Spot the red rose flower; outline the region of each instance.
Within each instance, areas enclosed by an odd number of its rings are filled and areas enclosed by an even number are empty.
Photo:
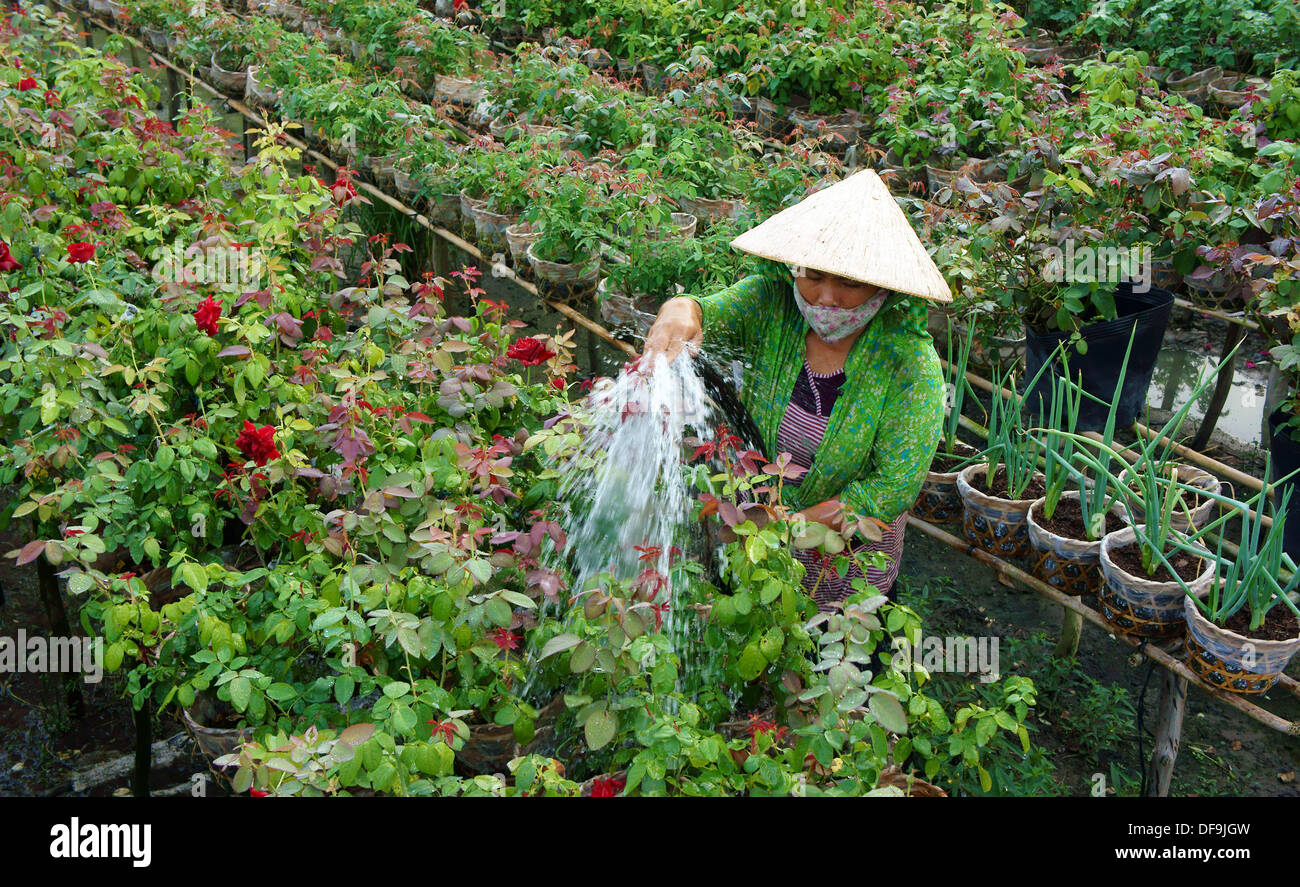
[[[270,793],[254,788],[250,788],[249,792],[251,797],[268,797]]]
[[[550,385],[558,391],[564,392],[567,386],[564,379],[557,377],[550,380]]]
[[[20,91],[25,91],[38,88],[38,84],[35,78],[31,77],[27,77],[20,80],[17,85],[17,89]]]
[[[21,264],[11,255],[9,247],[6,243],[0,241],[0,271],[7,272],[21,270],[25,267]]]
[[[276,448],[273,440],[275,428],[269,425],[258,428],[246,419],[243,428],[236,441],[236,446],[245,457],[252,460],[259,466],[263,466],[271,459],[279,458],[280,454]]]
[[[84,263],[90,261],[94,256],[96,248],[93,243],[85,242],[76,242],[68,245],[68,258],[71,263]]]
[[[221,300],[215,300],[210,296],[200,304],[194,313],[194,317],[198,328],[209,336],[216,336],[218,332],[218,326],[217,322],[221,315]]]
[[[532,337],[525,337],[517,340],[507,350],[507,357],[518,360],[525,366],[537,366],[556,356],[554,352],[549,351],[542,342]]]
[[[598,777],[593,780],[591,793],[590,797],[616,797],[623,791],[626,785],[626,779],[615,777],[602,778]]]

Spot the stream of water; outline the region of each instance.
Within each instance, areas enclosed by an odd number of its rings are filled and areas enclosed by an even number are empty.
[[[597,382],[585,404],[587,428],[578,454],[561,467],[560,499],[566,504],[564,522],[576,590],[581,590],[592,577],[608,572],[617,580],[637,580],[648,569],[655,571],[662,586],[654,598],[656,604],[670,604],[663,621],[670,634],[678,621],[671,606],[672,588],[670,565],[673,549],[683,547],[692,509],[683,461],[683,440],[692,434],[704,441],[712,437],[714,407],[692,359],[684,354],[669,364],[661,355],[649,372],[634,368]]]

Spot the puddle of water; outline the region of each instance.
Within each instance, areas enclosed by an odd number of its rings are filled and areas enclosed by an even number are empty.
[[[1149,407],[1168,413],[1179,409],[1189,399],[1198,379],[1214,367],[1218,358],[1180,348],[1164,348],[1159,354],[1148,391],[1147,402]],[[1230,391],[1216,425],[1217,430],[1246,445],[1261,445],[1262,427],[1267,374],[1244,367],[1239,356]],[[1213,394],[1212,383],[1193,404],[1184,426],[1185,431],[1193,431],[1205,413]]]

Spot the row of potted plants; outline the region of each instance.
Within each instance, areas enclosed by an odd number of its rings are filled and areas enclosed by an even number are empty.
[[[994,382],[1012,393],[1008,399],[994,393],[987,415],[987,442],[982,449],[962,445],[956,438],[957,420],[971,390],[964,384],[970,337],[949,346],[950,411],[943,445],[914,512],[925,519],[962,522],[964,535],[976,546],[1005,559],[1029,558],[1034,576],[1068,595],[1097,595],[1100,612],[1118,632],[1160,641],[1185,634],[1189,666],[1212,685],[1249,695],[1268,692],[1300,645],[1300,621],[1295,621],[1295,564],[1283,551],[1289,492],[1272,508],[1270,488],[1248,499],[1232,498],[1213,475],[1173,461],[1173,442],[1194,398],[1214,379],[1214,372],[1201,378],[1191,398],[1155,436],[1121,448],[1115,441],[1121,382],[1103,403],[1108,408],[1100,435],[1086,436],[1077,431],[1081,404],[1092,396],[1071,369],[1063,344],[1057,351],[1065,366],[1043,393],[1032,379],[1018,392],[1010,369]],[[1122,381],[1134,348],[1131,338],[1118,374]],[[1026,425],[1024,412],[1037,413],[1037,423]],[[1225,539],[1236,525],[1235,545]]]

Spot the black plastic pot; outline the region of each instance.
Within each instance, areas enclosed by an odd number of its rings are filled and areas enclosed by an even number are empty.
[[[1080,407],[1077,431],[1103,430],[1130,337],[1133,333],[1133,344],[1116,415],[1116,427],[1125,427],[1133,423],[1141,414],[1174,299],[1169,291],[1153,287],[1145,292],[1134,292],[1131,283],[1121,283],[1114,294],[1118,318],[1084,327],[1081,332],[1088,345],[1085,355],[1071,349],[1067,355],[1071,375],[1077,378],[1081,373],[1084,390],[1100,399],[1100,403],[1085,397]],[[1026,329],[1026,379],[1032,379],[1060,342],[1069,337],[1064,334],[1038,334]],[[1038,403],[1037,395],[1041,396],[1044,413],[1051,395],[1051,374],[1045,373],[1025,401],[1033,409]],[[1059,358],[1053,370],[1060,373]]]
[[[1278,428],[1287,418],[1280,408],[1269,415],[1271,472],[1273,478],[1281,478],[1300,468],[1300,443],[1293,439],[1287,431]],[[1280,504],[1284,489],[1291,489],[1284,534],[1283,549],[1300,564],[1300,480],[1294,478],[1274,488],[1274,504]]]

